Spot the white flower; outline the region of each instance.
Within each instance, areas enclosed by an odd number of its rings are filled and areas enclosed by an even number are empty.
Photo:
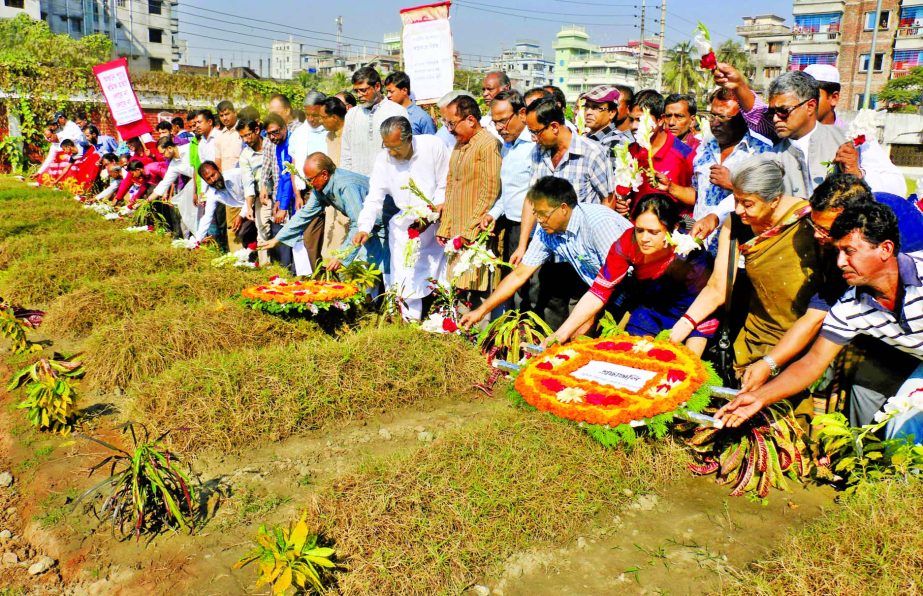
[[[198,245],[197,241],[193,237],[188,239],[176,239],[171,242],[171,246],[175,248],[179,248],[192,249],[196,248]]]
[[[129,233],[134,233],[145,232],[149,231],[148,227],[146,226],[135,226],[131,227],[125,228],[125,231]]]
[[[643,176],[637,160],[632,156],[629,150],[629,144],[625,143],[621,143],[616,146],[615,151],[616,162],[614,171],[615,183],[617,187],[629,188],[634,191],[638,190],[643,182]]]
[[[646,352],[655,347],[653,343],[647,340],[641,340],[636,342],[632,349],[635,352]]]
[[[419,258],[419,255],[421,243],[419,237],[409,239],[405,247],[404,256],[404,267],[409,268],[414,268]]]
[[[876,111],[871,109],[860,109],[856,116],[850,124],[847,133],[847,138],[854,139],[859,136],[864,135],[869,139],[873,139],[877,138],[877,129],[878,115]]]
[[[583,403],[584,401],[583,396],[587,393],[583,389],[572,387],[568,387],[556,393],[556,399],[562,403]]]
[[[646,149],[650,152],[652,149],[652,139],[656,126],[656,122],[652,116],[648,108],[644,108],[637,131],[635,135],[636,140],[640,146]]]
[[[283,278],[279,277],[276,277],[270,280],[270,284],[276,286],[280,286],[287,285],[288,281]]]
[[[443,328],[444,316],[439,313],[432,313],[427,319],[420,324],[420,328],[425,331],[433,333],[445,333]]]
[[[668,242],[675,247],[675,254],[681,257],[685,257],[691,252],[700,248],[701,248],[701,242],[690,235],[675,232],[668,235]]]
[[[335,301],[333,304],[334,307],[344,311],[348,310],[349,306],[347,303],[340,301]]]
[[[115,220],[120,219],[120,215],[116,213],[107,213],[102,217],[107,220]]]
[[[711,42],[708,38],[707,32],[698,29],[694,37],[693,42],[700,56],[705,56],[713,51]]]

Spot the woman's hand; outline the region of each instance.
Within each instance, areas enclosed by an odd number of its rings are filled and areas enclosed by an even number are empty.
[[[673,343],[680,344],[684,342],[693,330],[690,323],[684,318],[680,318],[670,331],[669,341]]]

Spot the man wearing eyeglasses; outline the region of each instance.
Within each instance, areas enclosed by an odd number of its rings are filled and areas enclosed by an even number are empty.
[[[408,118],[407,110],[399,104],[385,98],[382,93],[382,84],[379,74],[372,67],[361,67],[352,74],[352,87],[359,103],[356,107],[347,112],[344,125],[341,150],[340,165],[345,169],[370,177],[376,157],[381,150],[381,138],[379,132],[382,123],[390,117],[401,116]]]
[[[874,191],[906,195],[906,183],[900,172],[880,150],[875,152],[876,141],[856,148],[853,139],[846,139],[844,132],[838,127],[821,123],[821,93],[818,81],[809,74],[799,71],[786,72],[772,82],[768,90],[769,102],[768,106],[749,87],[744,77],[730,65],[720,62],[715,72],[715,80],[717,84],[732,90],[737,94],[741,109],[749,127],[772,141],[777,141],[774,151],[783,155],[783,165],[786,170],[786,194],[807,198],[828,173],[828,164],[834,164],[840,172],[853,174],[866,180]]]
[[[631,224],[625,218],[606,206],[579,202],[574,188],[567,180],[552,176],[546,176],[537,180],[528,192],[527,199],[534,218],[539,225],[521,262],[510,274],[505,277],[498,287],[479,307],[462,317],[460,326],[467,328],[481,320],[495,308],[509,300],[519,288],[535,274],[539,267],[557,258],[574,273],[576,290],[582,295],[596,277],[611,247]],[[581,329],[578,333],[585,333],[588,329]]]
[[[717,88],[709,98],[709,120],[711,135],[698,146],[693,163],[693,185],[697,194],[692,216],[696,222],[692,231],[692,235],[703,239],[710,235],[734,209],[733,188],[730,181],[730,168],[753,155],[771,151],[773,146],[767,139],[749,129],[741,113],[736,94],[725,88]],[[710,248],[716,251],[716,243],[710,243]]]
[[[630,130],[623,131],[618,129],[618,124],[621,106],[625,104],[620,101],[621,93],[615,86],[607,85],[602,85],[592,89],[582,96],[584,100],[585,120],[586,125],[589,130],[586,137],[604,146],[612,157],[614,148],[621,143],[632,143],[633,139]]]

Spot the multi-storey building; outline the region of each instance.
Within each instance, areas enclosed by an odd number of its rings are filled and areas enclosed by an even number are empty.
[[[736,28],[737,34],[744,39],[745,46],[748,52],[752,69],[751,83],[753,87],[763,93],[767,90],[769,83],[787,69],[790,42],[792,37],[792,30],[785,24],[785,18],[777,15],[769,14],[743,18],[744,24]]]
[[[638,87],[638,57],[627,53],[617,52],[603,52],[600,47],[589,43],[589,36],[583,26],[565,26],[559,31],[553,44],[555,52],[554,75],[555,85],[563,90],[569,103],[577,100],[579,95],[598,85],[607,84],[611,85],[620,84],[634,88]]]
[[[75,38],[98,33],[108,36],[112,40],[115,56],[128,58],[130,68],[136,70],[172,71],[180,57],[178,16],[173,11],[179,0],[40,0],[40,19],[47,21],[52,32],[67,34]],[[3,0],[10,3],[16,0]]]
[[[510,79],[513,88],[524,91],[530,88],[554,84],[553,76],[554,72],[554,62],[545,59],[538,42],[531,40],[518,40],[512,49],[503,49],[500,55],[491,65],[491,70],[500,70],[506,73]]]
[[[0,3],[0,19],[13,18],[23,13],[36,20],[40,20],[40,4],[39,0],[2,0]]]
[[[290,36],[289,41],[281,41],[277,40],[273,41],[270,68],[270,77],[274,79],[283,80],[288,80],[294,78],[294,73],[303,69],[302,62],[303,51],[302,44],[294,41]]]

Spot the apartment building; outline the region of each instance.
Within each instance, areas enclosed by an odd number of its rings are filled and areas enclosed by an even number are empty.
[[[772,14],[768,14],[743,18],[743,25],[737,27],[736,32],[743,40],[748,52],[753,71],[750,84],[761,93],[765,93],[770,82],[787,69],[789,57],[789,48],[792,36],[791,28],[785,25],[785,17]]]
[[[0,19],[14,18],[23,12],[35,20],[40,20],[40,0],[0,0]]]
[[[554,84],[563,90],[569,102],[573,102],[583,93],[596,86],[604,84],[614,85],[621,84],[636,89],[639,81],[638,56],[630,53],[615,51],[603,52],[599,46],[591,44],[585,27],[573,25],[564,26],[557,34],[553,47],[555,51],[554,74]]]
[[[512,48],[502,50],[500,56],[493,61],[489,70],[499,70],[504,72],[509,76],[513,88],[525,91],[530,88],[554,84],[554,63],[544,58],[539,42],[531,40],[518,40]]]

